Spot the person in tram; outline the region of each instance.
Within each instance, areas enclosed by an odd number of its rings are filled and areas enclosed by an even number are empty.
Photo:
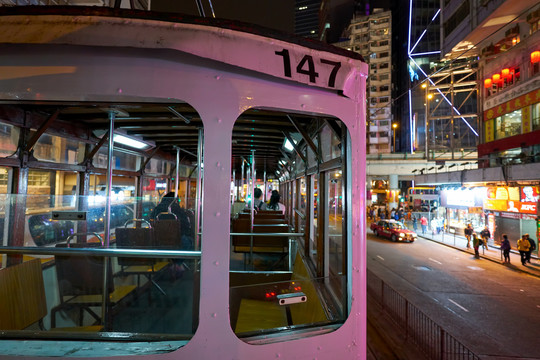
[[[501,250],[503,253],[504,259],[503,263],[505,262],[509,264],[510,262],[510,257],[509,255],[511,248],[508,238],[509,237],[505,234],[503,234],[502,237],[503,237],[503,241],[501,243]]]
[[[261,198],[263,194],[261,189],[259,188],[255,188],[254,191],[254,207],[255,211],[257,211],[262,208],[261,207],[264,202],[263,201]],[[247,209],[251,209],[251,202],[250,200],[247,204]]]
[[[285,212],[285,206],[281,203],[280,202],[280,195],[278,191],[277,190],[273,190],[271,194],[270,201],[267,203],[269,204],[263,203],[261,210],[281,210],[284,214]]]
[[[482,239],[482,245],[487,252],[488,250],[488,240],[491,236],[491,234],[489,230],[487,224],[483,230],[482,230],[480,234]]]
[[[473,229],[471,224],[469,223],[465,229],[464,232],[465,236],[467,240],[467,246],[468,250],[471,246],[470,245],[471,237],[473,233]]]
[[[155,220],[160,219],[172,219],[176,216],[179,221],[181,230],[181,249],[193,249],[193,232],[190,217],[187,210],[183,209],[179,204],[176,198],[175,192],[171,191],[164,195],[161,201],[154,209],[151,215],[151,219]]]
[[[521,261],[522,265],[526,265],[527,258],[527,254],[530,249],[530,243],[528,239],[529,234],[524,234],[517,242],[517,248],[519,252],[521,257]]]

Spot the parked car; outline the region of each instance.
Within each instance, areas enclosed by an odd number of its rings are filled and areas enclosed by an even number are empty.
[[[414,242],[417,238],[417,234],[414,232],[405,228],[405,227],[402,223],[395,220],[380,220],[371,224],[371,229],[376,236],[381,236],[386,237],[394,241],[401,241]]]

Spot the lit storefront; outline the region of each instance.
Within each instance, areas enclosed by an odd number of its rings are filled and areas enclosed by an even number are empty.
[[[486,187],[476,187],[474,188],[459,188],[443,189],[441,192],[441,207],[446,210],[446,221],[447,231],[463,235],[465,226],[470,223],[476,231],[482,228],[486,225],[482,206],[486,195]]]
[[[487,222],[493,237],[494,244],[499,245],[503,234],[507,234],[512,247],[516,248],[518,239],[527,232],[533,240],[537,241],[538,237],[537,209],[537,205],[539,194],[539,186],[522,186],[520,187],[491,187],[487,188],[487,196],[484,202],[484,208],[487,218]]]

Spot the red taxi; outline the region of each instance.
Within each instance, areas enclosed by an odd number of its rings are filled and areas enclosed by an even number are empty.
[[[395,220],[380,220],[371,224],[371,229],[376,236],[381,236],[386,237],[394,241],[399,241],[414,242],[417,238],[417,234],[410,230],[406,229],[402,223]]]

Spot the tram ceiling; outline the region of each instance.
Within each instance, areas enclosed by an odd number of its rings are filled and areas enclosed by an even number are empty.
[[[187,104],[127,104],[83,104],[47,104],[27,104],[17,106],[22,110],[41,116],[44,121],[56,113],[55,123],[51,124],[49,131],[66,134],[65,125],[73,126],[79,130],[86,129],[86,134],[102,135],[108,130],[110,109],[115,109],[115,131],[155,144],[161,153],[168,153],[173,159],[177,148],[183,148],[182,159],[195,164],[199,137],[199,129],[203,128],[203,123],[195,110]],[[307,147],[313,148],[313,143],[309,137],[307,143],[305,138],[318,131],[324,123],[331,123],[334,132],[340,126],[336,126],[336,119],[325,117],[314,117],[309,115],[257,109],[245,111],[236,121],[232,133],[232,165],[239,173],[243,160],[250,162],[253,154],[258,177],[266,172],[271,178],[280,168],[279,162],[286,158],[283,148],[287,134],[293,134],[298,147],[306,155]],[[74,131],[71,136],[79,137]],[[85,141],[93,140],[86,138]]]

